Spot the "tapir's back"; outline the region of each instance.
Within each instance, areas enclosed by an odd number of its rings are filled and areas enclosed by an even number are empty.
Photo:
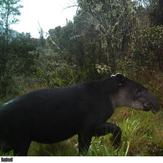
[[[82,113],[84,113],[84,108],[80,107],[80,101],[82,104],[82,96],[83,92],[80,91],[80,88],[73,89],[73,87],[68,88],[48,89],[37,90],[25,95],[15,99],[4,105],[0,111],[0,121],[1,125],[5,125],[4,129],[8,128],[10,134],[12,135],[20,133],[25,135],[27,134],[33,139],[40,142],[49,143],[54,140],[58,141],[60,139],[65,139],[69,137],[75,133],[80,124],[82,117]]]

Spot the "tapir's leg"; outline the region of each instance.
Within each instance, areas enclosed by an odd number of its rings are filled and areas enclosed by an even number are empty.
[[[0,145],[1,150],[3,153],[4,154],[12,150],[12,147],[9,145],[10,144],[5,141],[1,140]]]
[[[102,124],[94,129],[94,131],[93,135],[96,136],[101,136],[105,135],[109,133],[112,133],[113,135],[113,146],[117,147],[116,148],[120,146],[121,138],[121,133],[122,133],[120,128],[114,124],[110,123],[105,123],[103,124]]]
[[[78,137],[78,141],[79,155],[86,155],[88,151],[89,147],[91,143],[91,141],[92,135],[88,134],[79,134]]]
[[[14,146],[14,155],[17,156],[27,156],[28,151],[31,141],[26,141],[28,140],[24,141],[21,141]]]

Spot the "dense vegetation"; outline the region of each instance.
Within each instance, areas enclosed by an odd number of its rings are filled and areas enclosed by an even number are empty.
[[[163,108],[163,14],[163,0],[77,0],[78,9],[73,21],[68,21],[64,27],[59,26],[53,29],[49,29],[48,37],[45,39],[43,30],[40,27],[40,39],[32,38],[29,33],[19,33],[10,29],[10,25],[18,21],[19,11],[21,7],[20,0],[0,0],[0,104],[16,96],[21,95],[32,90],[45,87],[59,87],[90,80],[99,79],[113,73],[120,72],[124,74],[130,78],[140,82],[156,94],[160,102],[160,107]],[[116,123],[121,127],[123,132],[121,149],[116,150],[111,146],[110,135],[100,138],[95,138],[92,142],[91,149],[87,155],[163,155],[163,114],[162,110],[159,114],[146,113],[133,111],[129,108],[119,108],[110,121]],[[70,140],[58,144],[50,145],[43,145],[35,143],[32,144],[29,153],[31,155],[76,155],[76,136]]]

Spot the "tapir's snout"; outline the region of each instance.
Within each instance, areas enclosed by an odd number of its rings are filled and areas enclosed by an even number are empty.
[[[152,99],[150,104],[151,106],[151,110],[153,113],[157,113],[160,109],[158,99],[154,96],[152,96]]]
[[[153,113],[157,113],[159,110],[159,103],[156,97],[157,96],[155,96],[151,93],[147,91],[146,91],[144,95],[145,99],[145,103],[144,101],[143,106],[144,109],[142,110],[147,111],[152,111]]]

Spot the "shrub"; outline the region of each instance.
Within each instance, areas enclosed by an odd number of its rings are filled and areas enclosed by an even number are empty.
[[[131,49],[131,54],[133,58],[139,66],[146,66],[152,68],[158,68],[161,70],[163,70],[163,31],[163,26],[158,26],[154,27],[149,27],[145,29],[137,31],[132,35],[132,41],[130,49]]]

